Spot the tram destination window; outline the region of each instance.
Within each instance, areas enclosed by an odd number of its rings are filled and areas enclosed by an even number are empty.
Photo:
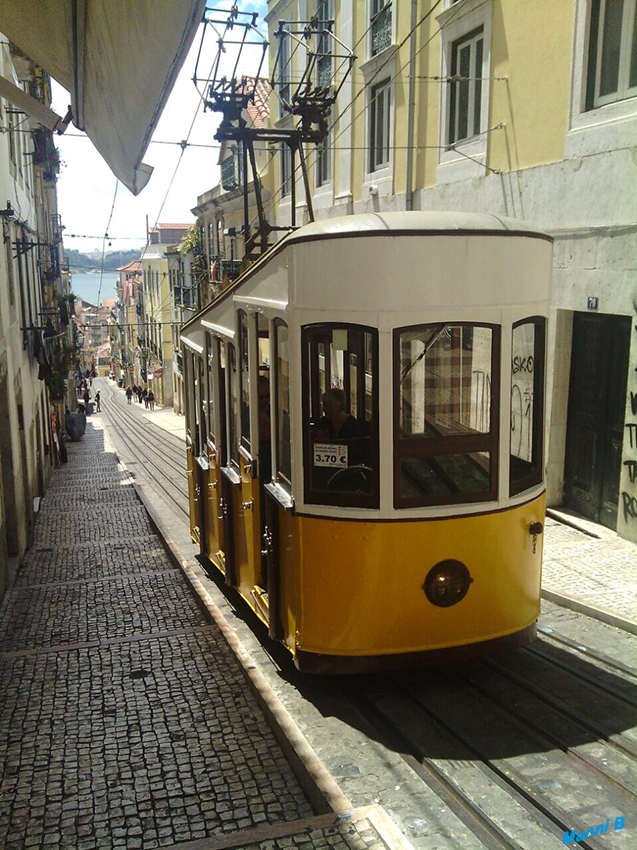
[[[378,332],[374,329],[353,325],[320,324],[303,328],[303,380],[305,495],[305,503],[377,508],[379,504],[378,463]]]
[[[409,507],[464,503],[497,499],[497,453],[499,397],[499,359],[500,335],[498,327],[464,323],[447,324],[440,323],[399,329],[394,332],[394,498],[396,507]]]
[[[510,478],[510,495],[514,495],[540,483],[542,479],[544,383],[545,322],[544,317],[533,317],[514,324],[512,331],[511,374]]]

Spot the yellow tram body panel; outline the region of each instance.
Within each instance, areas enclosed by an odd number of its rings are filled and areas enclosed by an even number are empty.
[[[542,537],[537,538],[535,554],[529,524],[544,521],[545,494],[529,503],[496,512],[456,518],[390,522],[347,521],[305,516],[295,518],[299,544],[299,586],[300,604],[297,648],[309,653],[352,656],[395,654],[441,649],[485,641],[516,633],[533,624],[539,615],[542,550]],[[430,604],[422,588],[427,574],[434,565],[446,559],[457,559],[467,566],[473,580],[466,597],[447,609]]]

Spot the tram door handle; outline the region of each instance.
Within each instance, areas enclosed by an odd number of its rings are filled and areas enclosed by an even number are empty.
[[[216,491],[217,489],[217,482],[215,481],[213,482],[209,482],[208,484],[208,488],[213,490]]]
[[[220,515],[218,515],[218,520],[222,521],[227,515],[227,507],[226,500],[222,497],[219,501]]]
[[[251,500],[242,502],[242,508],[245,510],[252,510],[254,501],[252,498]]]
[[[530,524],[529,528],[529,532],[533,538],[533,553],[535,554],[536,550],[537,540],[538,535],[543,534],[543,524],[539,521]]]

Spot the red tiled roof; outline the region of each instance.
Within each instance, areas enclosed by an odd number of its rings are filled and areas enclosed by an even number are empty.
[[[257,78],[246,76],[242,77],[242,84],[241,88],[245,91],[254,91],[254,100],[249,102],[247,106],[247,112],[255,128],[263,128],[269,115],[269,106],[268,101],[270,90],[270,86],[268,80],[261,78]]]
[[[141,260],[135,260],[121,267],[118,267],[117,271],[140,271],[142,267]]]
[[[158,230],[179,229],[188,229],[194,225],[195,221],[187,223],[158,223],[157,227],[150,228],[150,232],[156,233]]]

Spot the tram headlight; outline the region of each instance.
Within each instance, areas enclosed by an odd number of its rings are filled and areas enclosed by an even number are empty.
[[[448,559],[438,563],[429,571],[423,585],[423,589],[429,601],[433,604],[440,607],[449,607],[462,600],[467,593],[473,580],[468,569],[462,562],[452,559]]]

